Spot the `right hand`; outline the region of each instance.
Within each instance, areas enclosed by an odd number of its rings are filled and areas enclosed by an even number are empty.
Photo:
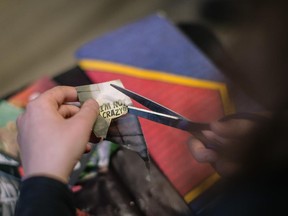
[[[196,138],[192,137],[189,144],[192,154],[197,161],[203,163],[210,163],[221,176],[230,176],[237,173],[242,167],[242,161],[249,152],[248,152],[254,140],[253,136],[257,127],[257,123],[253,121],[245,119],[232,119],[223,122],[219,121],[210,123],[211,131],[203,131],[203,133],[206,137],[208,139],[220,147],[224,151],[218,152],[211,149],[206,148],[202,142]]]

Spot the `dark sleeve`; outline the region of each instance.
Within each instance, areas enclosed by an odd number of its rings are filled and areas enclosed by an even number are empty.
[[[15,216],[29,216],[33,215],[50,216],[57,216],[76,215],[75,206],[74,208],[72,193],[69,189],[68,186],[61,182],[47,177],[31,177],[31,178],[24,180],[21,185],[20,194],[16,207]]]

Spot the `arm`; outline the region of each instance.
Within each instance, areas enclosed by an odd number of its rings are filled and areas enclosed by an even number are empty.
[[[41,215],[73,215],[75,212],[71,199],[71,194],[66,185],[70,174],[73,168],[85,150],[90,136],[93,125],[98,115],[98,104],[93,100],[89,100],[84,103],[81,108],[71,105],[66,104],[66,102],[72,102],[77,100],[77,93],[74,87],[56,87],[44,93],[36,99],[29,103],[25,113],[17,119],[17,124],[19,132],[18,137],[20,148],[21,159],[25,174],[23,183],[20,192],[20,197],[16,209],[16,215],[40,215],[36,213],[41,210]]]
[[[15,216],[28,216],[32,215],[55,216],[74,215],[76,213],[72,197],[72,194],[67,185],[62,182],[55,179],[43,176],[35,176],[26,179],[22,182],[20,192],[20,196],[17,203],[15,212]]]

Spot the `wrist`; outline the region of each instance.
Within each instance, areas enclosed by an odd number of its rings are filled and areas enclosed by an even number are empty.
[[[30,160],[23,160],[23,163],[24,175],[23,179],[27,179],[31,177],[38,176],[48,177],[62,182],[66,184],[68,183],[69,178],[70,174],[69,170],[63,161],[53,160],[51,157],[49,160],[44,158],[40,159],[31,157]]]
[[[35,173],[24,174],[23,179],[22,177],[22,181],[26,180],[33,177],[45,177],[56,180],[65,184],[69,183],[68,182],[68,178],[65,178],[65,177],[53,174],[44,172],[33,172]]]

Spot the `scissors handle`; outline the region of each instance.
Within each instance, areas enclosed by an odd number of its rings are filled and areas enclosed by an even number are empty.
[[[262,115],[252,113],[248,113],[242,112],[244,113],[236,113],[229,115],[222,117],[224,118],[219,119],[219,122],[223,122],[235,119],[240,119],[252,121],[261,125],[266,124],[271,120],[267,117]],[[222,145],[217,144],[217,141],[212,141],[207,138],[203,133],[202,131],[191,131],[191,132],[194,136],[196,138],[200,140],[206,148],[214,150],[219,153],[222,154],[226,152],[224,152],[225,150],[220,146]]]
[[[249,120],[258,123],[266,123],[270,121],[271,119],[265,116],[253,113],[241,112],[237,113],[236,113],[225,116],[218,121],[223,122],[230,120],[237,119]]]

